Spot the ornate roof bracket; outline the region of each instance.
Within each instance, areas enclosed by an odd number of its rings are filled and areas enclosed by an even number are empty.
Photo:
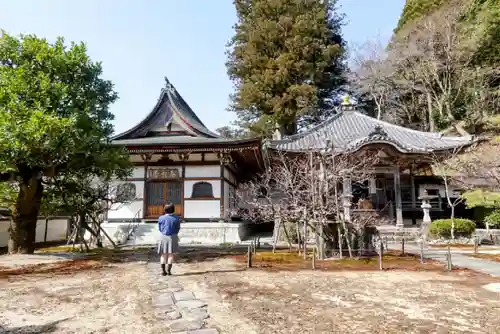
[[[181,161],[184,162],[188,161],[190,154],[189,152],[186,152],[182,153],[178,153],[178,156]]]
[[[368,138],[374,137],[375,136],[388,137],[388,135],[384,128],[380,125],[376,125],[373,131],[369,133]]]
[[[220,152],[217,155],[219,160],[221,164],[222,165],[226,166],[231,164],[233,161],[233,160],[230,153]]]

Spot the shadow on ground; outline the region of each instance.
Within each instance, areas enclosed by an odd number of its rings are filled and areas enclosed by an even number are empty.
[[[204,275],[213,274],[230,273],[241,272],[247,270],[246,268],[241,268],[237,269],[233,269],[223,270],[225,269],[217,270],[212,270],[193,272],[187,272],[179,274],[176,274],[176,276],[193,276]]]
[[[43,252],[32,255],[27,255],[17,254],[11,256],[7,255],[0,262],[0,279],[12,278],[18,276],[41,274],[59,275],[72,274],[85,271],[111,268],[120,263],[147,262],[150,249],[95,249],[87,253],[65,253]]]
[[[237,256],[241,256],[247,253],[248,246],[215,247],[191,246],[185,246],[181,247],[179,259],[175,262],[182,263],[191,263],[213,261],[224,258],[227,258]]]
[[[33,325],[17,327],[9,328],[0,325],[0,333],[7,334],[22,334],[29,333],[33,334],[52,333],[58,330],[58,324],[69,319],[69,318],[64,319],[47,323],[43,325]]]

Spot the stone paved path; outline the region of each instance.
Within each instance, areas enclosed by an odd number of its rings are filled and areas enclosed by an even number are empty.
[[[158,262],[153,256],[147,265],[148,279],[152,294],[152,304],[155,309],[155,315],[159,321],[165,322],[171,333],[186,334],[218,334],[218,330],[211,328],[205,328],[205,321],[209,316],[207,309],[207,303],[201,300],[197,299],[193,292],[184,289],[175,276],[161,276]]]
[[[463,255],[459,253],[451,251],[452,255],[451,256],[453,265],[473,270],[487,274],[497,277],[500,277],[500,263],[492,261],[480,259],[475,258]],[[438,250],[430,248],[426,248],[424,251],[424,257],[432,259],[439,261],[444,264],[447,262],[446,257],[447,250]],[[420,255],[420,248],[415,245],[405,245],[405,249],[408,253]]]

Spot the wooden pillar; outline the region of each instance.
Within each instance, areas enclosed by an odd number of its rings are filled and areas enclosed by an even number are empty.
[[[223,164],[221,160],[220,171],[220,176],[221,188],[220,193],[220,215],[221,219],[225,217],[225,210],[228,208],[225,208],[225,196],[229,195],[227,194],[225,194],[225,182],[226,184],[224,177],[225,166],[224,163]]]
[[[376,176],[375,176],[369,180],[369,198],[372,204],[373,208],[377,208],[378,205],[377,200],[377,193],[376,180]]]
[[[144,175],[143,202],[143,208],[142,217],[144,220],[147,216],[147,199],[148,201],[147,192],[148,172],[148,163],[151,159],[152,158],[152,154],[151,153],[141,154],[144,164]]]
[[[400,167],[397,163],[394,169],[394,189],[395,197],[396,219],[396,226],[400,228],[404,227],[402,211],[401,185],[400,178]]]
[[[410,171],[411,192],[412,206],[412,224],[415,225],[416,225],[417,213],[417,208],[416,204],[417,198],[416,194],[415,181],[413,173],[413,167]]]
[[[220,205],[220,219],[224,219],[226,215],[226,211],[225,204],[225,196],[227,196],[230,194],[225,194],[225,180],[224,173],[226,166],[227,166],[233,162],[232,158],[229,152],[221,152],[217,154],[220,162],[220,180],[221,184]]]

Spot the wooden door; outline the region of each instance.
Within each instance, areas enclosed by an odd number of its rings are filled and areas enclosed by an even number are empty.
[[[167,203],[171,203],[175,205],[175,214],[181,216],[183,215],[182,198],[182,182],[149,182],[146,189],[147,199],[147,217],[157,217],[164,214],[164,207]]]

